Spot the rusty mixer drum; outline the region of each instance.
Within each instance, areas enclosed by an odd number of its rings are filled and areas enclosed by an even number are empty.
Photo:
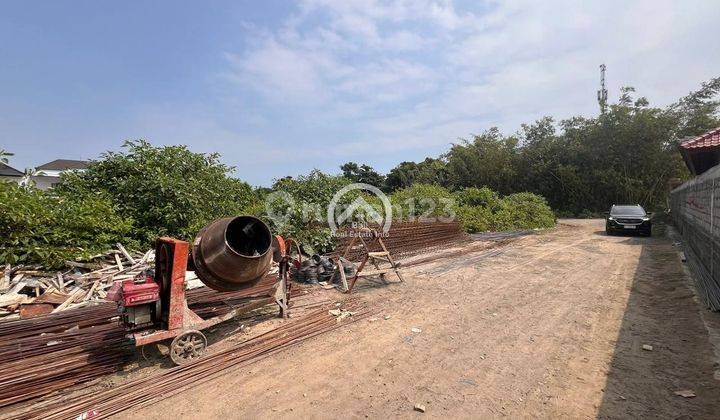
[[[197,277],[207,286],[218,291],[234,291],[253,286],[259,282],[269,271],[273,254],[271,247],[272,241],[272,235],[268,226],[258,218],[251,216],[239,216],[219,219],[202,229],[195,238],[192,248],[192,256]]]

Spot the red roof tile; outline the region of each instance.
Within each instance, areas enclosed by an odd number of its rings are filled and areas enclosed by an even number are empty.
[[[695,138],[692,138],[681,143],[681,147],[685,149],[698,149],[720,147],[720,127],[699,136]]]

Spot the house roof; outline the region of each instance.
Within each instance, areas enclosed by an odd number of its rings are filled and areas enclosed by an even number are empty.
[[[24,173],[1,162],[0,163],[0,176],[8,176],[21,177],[25,174]]]
[[[697,137],[691,138],[682,142],[681,147],[688,150],[693,149],[702,149],[720,147],[720,127],[717,128]]]
[[[693,175],[700,175],[717,165],[720,164],[720,127],[696,137],[689,138],[681,142],[680,146],[680,150],[688,168]]]
[[[56,170],[61,171],[66,170],[85,169],[89,166],[89,162],[78,160],[58,159],[37,167],[36,170]]]

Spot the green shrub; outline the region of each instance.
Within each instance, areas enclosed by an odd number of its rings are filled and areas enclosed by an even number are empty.
[[[494,230],[502,231],[505,230],[517,230],[541,228],[549,228],[555,226],[556,220],[554,214],[543,197],[532,193],[525,192],[508,195],[502,199],[502,204],[499,210],[494,213]]]
[[[136,244],[128,238],[132,225],[131,221],[120,217],[109,200],[100,196],[90,197],[59,196],[50,192],[44,192],[31,187],[24,188],[14,184],[0,182],[0,264],[40,264],[49,268],[63,267],[64,261],[89,256],[106,251],[118,242],[122,242],[131,248]]]
[[[329,175],[317,170],[312,170],[309,174],[296,177],[287,177],[279,179],[273,184],[272,191],[265,195],[260,202],[252,207],[256,214],[268,223],[274,232],[283,236],[295,239],[304,247],[308,254],[330,252],[334,247],[334,238],[327,222],[327,210],[334,195],[344,187],[352,183],[350,179],[340,176]],[[360,191],[353,191],[343,196],[342,204],[347,203],[360,195]]]
[[[491,210],[488,207],[463,205],[458,207],[458,217],[465,231],[469,233],[485,232],[486,231],[494,230],[494,216]]]
[[[501,199],[497,192],[494,191],[487,187],[480,188],[470,187],[458,191],[455,195],[458,201],[458,204],[462,206],[478,206],[487,208],[495,212],[501,205]]]
[[[145,246],[150,246],[158,236],[171,236],[186,240],[192,240],[197,232],[208,223],[219,218],[241,214],[252,203],[254,196],[252,189],[248,184],[228,176],[232,169],[219,162],[219,155],[194,153],[183,146],[171,146],[155,147],[144,141],[125,142],[123,152],[106,152],[99,160],[92,162],[87,170],[81,173],[77,172],[64,175],[58,193],[67,197],[95,197],[99,194],[110,199],[120,215],[133,220],[132,237]]]
[[[393,217],[405,220],[412,220],[415,218],[428,218],[453,217],[457,212],[457,204],[454,196],[450,191],[443,187],[437,185],[425,184],[415,184],[410,187],[399,190],[392,194],[390,198],[394,211]]]
[[[501,198],[498,194],[486,187],[481,188],[467,188],[457,192],[456,196],[459,204],[458,211],[458,216],[465,230],[470,233],[489,231],[499,231],[541,228],[547,228],[555,225],[555,216],[543,197],[530,193],[518,193]]]

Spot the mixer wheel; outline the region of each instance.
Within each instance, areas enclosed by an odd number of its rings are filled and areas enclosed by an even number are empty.
[[[207,346],[207,339],[200,331],[192,330],[193,331],[188,331],[176,337],[172,342],[170,348],[170,356],[173,362],[178,365],[184,365],[200,358],[205,353]]]

